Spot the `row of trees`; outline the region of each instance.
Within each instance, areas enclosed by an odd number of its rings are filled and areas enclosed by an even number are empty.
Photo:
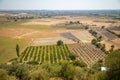
[[[15,16],[17,17],[7,17],[8,20],[14,20],[15,22],[19,20],[21,20],[32,19],[35,17],[31,16],[25,16],[19,17]]]
[[[89,30],[89,34],[90,33],[96,38],[92,39],[91,43],[97,47],[98,48],[99,48],[104,52],[106,52],[105,45],[106,44],[101,44],[100,42],[102,41],[103,37],[102,36],[98,36],[96,31],[92,30]]]
[[[93,30],[89,30],[89,34],[90,33],[95,37],[97,37],[97,32]]]
[[[70,21],[69,24],[80,24],[80,21]]]

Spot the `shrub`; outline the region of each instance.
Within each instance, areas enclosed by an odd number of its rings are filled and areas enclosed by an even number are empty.
[[[84,26],[84,27],[86,30],[90,28],[88,26]]]
[[[106,72],[98,72],[90,76],[91,77],[87,80],[108,80],[107,77],[107,76]]]
[[[36,61],[31,61],[26,63],[34,65],[40,64]]]
[[[28,80],[29,78],[28,67],[25,65],[11,65],[8,70],[8,74],[14,76],[15,76],[20,80]]]
[[[107,80],[119,80],[120,78],[119,73],[120,75],[120,58],[119,60],[120,56],[120,50],[115,50],[113,51],[109,54],[108,55],[105,60],[105,64],[108,69],[107,72],[108,77],[109,75],[109,79]]]
[[[80,21],[77,21],[77,24],[80,24]]]
[[[42,69],[41,69],[33,72],[32,71],[31,78],[33,80],[49,80],[49,74],[47,73],[48,72]]]
[[[101,29],[104,29],[105,27],[106,26],[102,26]]]
[[[70,60],[76,60],[76,55],[72,53],[69,55]]]
[[[77,61],[79,60],[75,61],[74,60],[73,65],[76,66],[83,67],[87,67],[87,64],[81,61]]]
[[[76,71],[74,66],[71,65],[67,62],[64,63],[60,66],[62,66],[60,72],[60,77],[64,78],[62,79],[65,80],[74,80],[76,75]]]
[[[92,39],[91,43],[95,45],[97,42],[97,40],[96,39]]]
[[[58,40],[57,43],[58,46],[63,45],[63,41],[62,40]]]

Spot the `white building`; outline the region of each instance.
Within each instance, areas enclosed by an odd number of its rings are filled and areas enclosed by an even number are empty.
[[[108,69],[105,67],[101,67],[101,71],[106,71]]]

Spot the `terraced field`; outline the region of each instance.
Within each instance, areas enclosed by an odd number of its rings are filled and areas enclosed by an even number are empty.
[[[20,57],[20,62],[24,63],[29,62],[36,62],[40,64],[46,62],[51,64],[55,63],[59,63],[60,61],[67,60],[70,53],[71,53],[70,50],[69,50],[67,45],[65,44],[66,45],[59,46],[55,45],[43,46],[31,46],[26,48],[22,53]]]
[[[69,45],[69,49],[75,53],[76,53],[77,56],[78,54],[78,58],[76,59],[84,61],[88,66],[90,66],[94,64],[99,60],[103,59],[105,57],[105,53],[103,52],[99,49],[89,43],[85,43],[81,42],[79,44],[75,44]]]

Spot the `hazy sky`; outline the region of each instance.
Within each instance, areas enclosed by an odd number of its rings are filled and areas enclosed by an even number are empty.
[[[17,9],[32,10],[44,10],[42,9],[49,10],[82,10],[87,9],[87,10],[91,9],[95,10],[93,9],[120,9],[120,0],[0,0],[0,10]]]

